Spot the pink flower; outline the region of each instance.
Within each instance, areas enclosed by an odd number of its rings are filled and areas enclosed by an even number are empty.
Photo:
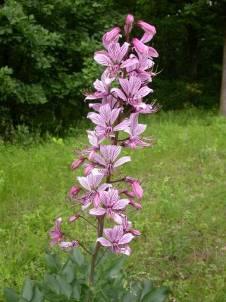
[[[132,29],[134,20],[134,16],[130,14],[128,14],[125,19],[125,23],[124,27],[125,35],[128,36]]]
[[[81,197],[82,204],[84,209],[90,206],[91,202],[96,207],[99,205],[100,201],[99,192],[103,190],[105,190],[111,186],[112,185],[106,184],[99,185],[104,177],[105,176],[94,169],[88,176],[84,177],[77,177],[78,180],[80,184],[87,192],[86,194]]]
[[[134,55],[134,64],[133,64],[126,66],[126,69],[130,76],[134,76],[139,77],[142,82],[150,82],[152,81],[152,77],[155,75],[151,70],[154,65],[154,63],[152,59],[139,55],[139,61]]]
[[[134,38],[133,41],[132,40],[135,49],[139,56],[141,54],[149,58],[152,57],[150,58],[154,57],[158,57],[159,55],[157,51],[152,47],[146,45],[141,41],[136,38]]]
[[[91,209],[89,212],[92,215],[97,216],[101,216],[105,215],[110,218],[114,220],[115,222],[120,224],[122,221],[121,214],[123,209],[129,204],[129,200],[127,199],[119,199],[119,197],[118,190],[112,189],[107,190],[109,191],[104,191],[100,192],[100,203],[99,207]]]
[[[138,146],[145,147],[150,146],[150,144],[145,142],[146,141],[142,141],[139,136],[140,135],[145,131],[146,127],[146,125],[142,124],[138,124],[138,113],[134,113],[130,115],[129,123],[129,127],[123,131],[127,132],[130,136],[129,139],[123,144],[133,149],[134,149]]]
[[[93,83],[94,87],[96,90],[95,92],[90,94],[86,94],[86,96],[85,100],[88,100],[106,98],[110,93],[110,88],[111,84],[114,79],[115,78],[109,78],[107,72],[104,72],[101,77],[101,80],[98,80],[98,79]]]
[[[109,248],[112,252],[117,254],[121,253],[123,254],[130,255],[131,254],[131,250],[128,244],[135,237],[130,233],[124,233],[123,228],[120,224],[119,226],[115,226],[112,228],[108,228],[104,229],[104,233],[105,237],[101,237],[96,240],[103,246]]]
[[[128,51],[129,43],[125,42],[121,47],[119,43],[113,43],[108,46],[108,52],[106,51],[99,51],[95,53],[94,58],[95,61],[100,64],[108,67],[107,71],[111,77],[114,77],[120,69],[122,61]]]
[[[68,194],[71,199],[74,199],[76,197],[80,190],[81,189],[75,186],[72,186],[72,187],[69,192]]]
[[[120,83],[122,89],[116,88],[112,88],[112,93],[135,108],[139,108],[140,105],[145,103],[142,103],[142,98],[148,95],[148,94],[153,91],[147,86],[143,86],[142,88],[142,82],[139,77],[132,76],[128,79],[119,79],[119,83]]]
[[[71,169],[74,170],[81,166],[85,160],[85,159],[82,155],[80,158],[73,161],[71,165]]]
[[[122,223],[123,231],[126,233],[130,233],[135,236],[139,236],[141,235],[140,231],[132,228],[132,223],[130,221],[129,222],[127,217],[125,214],[122,218]]]
[[[63,233],[61,232],[61,228],[62,218],[60,217],[56,219],[54,227],[49,233],[49,235],[51,239],[51,245],[54,245],[60,242],[63,238]]]
[[[107,32],[103,35],[102,42],[106,49],[108,48],[111,43],[115,43],[117,42],[119,38],[119,34],[121,30],[119,27],[114,27],[113,29]]]
[[[130,156],[126,156],[122,157],[119,159],[117,159],[121,151],[121,147],[120,146],[110,145],[101,145],[100,148],[100,154],[96,153],[94,153],[91,159],[91,160],[97,164],[101,167],[100,171],[104,174],[106,175],[110,175],[114,170],[116,168],[131,160]]]
[[[109,95],[103,98],[102,99],[100,104],[100,102],[96,103],[91,103],[89,104],[89,108],[90,108],[98,112],[99,112],[101,106],[104,105],[108,104],[111,108],[111,109],[118,108],[118,100],[111,95]]]
[[[140,41],[144,43],[146,43],[150,41],[156,33],[156,29],[155,26],[149,24],[141,20],[137,22],[138,26],[142,29],[144,30],[144,34],[141,39]]]
[[[141,199],[143,196],[143,190],[140,184],[140,181],[131,177],[126,177],[125,180],[127,182],[131,185],[132,189],[132,191],[137,198]]]
[[[67,242],[63,241],[59,243],[59,246],[63,249],[70,249],[76,247],[80,246],[79,245],[78,241],[74,241],[76,240],[69,242]]]
[[[98,150],[99,150],[99,147],[102,140],[98,138],[98,137],[95,131],[87,130],[88,138],[89,142],[91,146],[92,147],[88,147],[88,148],[83,150],[82,152],[83,156],[89,157],[87,158],[89,159],[92,154],[93,153]]]
[[[88,113],[87,117],[95,124],[97,125],[95,129],[98,138],[101,139],[106,138],[104,137],[114,136],[114,132],[117,131],[121,130],[126,129],[128,122],[127,120],[115,126],[114,125],[121,111],[121,108],[111,109],[110,105],[108,104],[107,104],[100,107],[99,113],[92,112]]]

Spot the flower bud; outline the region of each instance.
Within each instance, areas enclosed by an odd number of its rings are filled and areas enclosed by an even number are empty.
[[[80,190],[80,188],[74,186],[70,189],[69,193],[69,197],[73,199],[74,198],[76,197]]]
[[[71,223],[79,219],[80,215],[78,214],[74,215],[73,215],[69,217],[68,221]]]
[[[74,170],[81,166],[82,164],[85,160],[85,158],[84,157],[80,157],[79,159],[73,161],[71,165],[71,169]]]
[[[129,14],[128,14],[125,19],[125,23],[124,27],[125,35],[128,36],[132,29],[133,25],[134,19],[133,15]]]

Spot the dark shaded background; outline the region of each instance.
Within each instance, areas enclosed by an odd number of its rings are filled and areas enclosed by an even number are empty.
[[[101,35],[108,29],[117,24],[122,25],[126,13],[133,13],[137,19],[142,19],[153,24],[157,27],[157,34],[152,44],[160,52],[160,57],[156,62],[157,70],[162,72],[154,81],[153,85],[154,91],[153,98],[158,100],[164,110],[173,109],[180,109],[191,105],[208,108],[217,107],[219,102],[223,39],[225,23],[226,0],[213,1],[199,0],[193,1],[173,0],[129,0],[125,1],[107,0],[92,1],[88,0],[9,0],[0,2],[0,117],[0,133],[4,139],[9,139],[20,125],[25,125],[31,131],[48,132],[62,135],[85,114],[87,107],[84,103],[82,93],[86,88],[91,88],[92,83],[100,74],[100,68],[93,60],[94,51],[101,48]]]

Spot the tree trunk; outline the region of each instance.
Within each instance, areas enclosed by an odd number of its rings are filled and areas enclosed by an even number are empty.
[[[221,93],[220,102],[220,113],[225,116],[226,116],[226,33],[225,31],[224,45],[223,54],[223,58],[222,75]]]

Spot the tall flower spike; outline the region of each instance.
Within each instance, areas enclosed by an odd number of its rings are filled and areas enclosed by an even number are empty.
[[[94,92],[86,93],[86,100],[92,100],[89,104],[90,111],[87,116],[94,125],[93,129],[87,131],[89,145],[79,153],[79,158],[74,160],[71,166],[73,170],[82,168],[83,176],[77,177],[78,183],[70,189],[69,196],[73,203],[73,211],[67,222],[73,224],[79,217],[97,229],[96,245],[92,254],[89,281],[93,285],[97,255],[101,246],[115,253],[130,255],[131,251],[129,244],[136,237],[140,235],[140,231],[132,228],[132,223],[128,218],[128,208],[137,210],[142,208],[141,201],[143,194],[143,189],[139,180],[125,175],[117,177],[117,168],[130,161],[130,156],[120,156],[125,147],[133,148],[150,146],[147,139],[141,137],[147,126],[138,122],[140,114],[156,113],[157,109],[152,103],[146,103],[145,98],[154,91],[149,87],[153,77],[154,58],[158,57],[158,52],[152,47],[147,44],[154,37],[156,30],[154,26],[141,20],[135,23],[133,16],[130,14],[126,16],[123,28],[115,27],[104,34],[102,39],[103,49],[94,53],[94,60],[104,68],[101,78],[93,82]],[[65,240],[61,227],[62,219],[58,218],[53,229],[49,232],[52,244],[56,244],[65,250],[78,247],[90,252],[80,240]],[[136,26],[143,31],[142,37],[131,37],[132,27]],[[106,218],[108,221],[109,228],[104,228]],[[75,210],[76,205],[80,210]],[[90,219],[95,220],[94,224]]]

